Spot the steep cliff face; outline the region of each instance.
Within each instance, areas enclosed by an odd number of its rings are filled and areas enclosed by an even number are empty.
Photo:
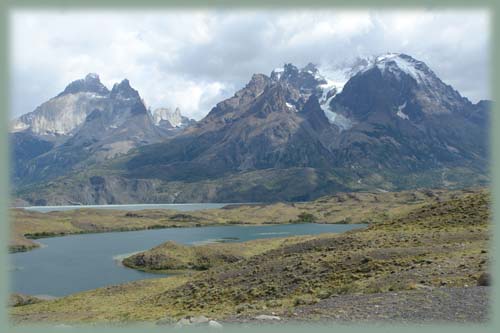
[[[65,90],[53,98],[37,107],[34,111],[24,115],[13,121],[11,128],[12,132],[29,131],[36,135],[53,136],[62,136],[69,135],[83,123],[88,115],[94,110],[104,108],[106,103],[106,98],[109,94],[109,90],[101,83],[98,75],[94,74],[88,74],[85,78],[73,82],[68,85]]]

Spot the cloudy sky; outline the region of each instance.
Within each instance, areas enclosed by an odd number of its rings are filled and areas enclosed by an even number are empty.
[[[403,52],[425,62],[447,83],[474,102],[489,97],[489,71],[490,19],[488,11],[429,11],[423,10],[401,11],[351,11],[325,10],[309,11],[301,10],[212,11],[208,10],[160,11],[14,11],[11,16],[11,42],[12,116],[18,116],[31,111],[45,101],[61,92],[68,83],[91,72],[99,74],[102,82],[110,88],[112,84],[127,78],[140,93],[148,107],[180,107],[183,113],[199,120],[218,102],[230,96],[247,82],[253,73],[269,73],[287,61],[301,66],[311,62],[325,68],[331,68],[360,56],[367,56],[390,52]]]

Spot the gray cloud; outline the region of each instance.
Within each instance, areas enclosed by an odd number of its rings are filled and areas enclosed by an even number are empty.
[[[489,97],[489,73],[490,18],[487,11],[435,11],[428,10],[396,11],[278,10],[256,11],[227,10],[207,11],[194,10],[121,12],[111,11],[19,11],[11,15],[11,41],[12,115],[16,116],[31,111],[38,105],[57,94],[71,81],[82,77],[89,72],[99,73],[103,82],[109,86],[126,77],[141,94],[149,107],[179,106],[186,115],[200,119],[219,101],[230,96],[247,82],[253,73],[269,74],[272,69],[288,61],[300,66],[312,62],[327,68],[359,57],[389,52],[403,52],[425,62],[445,81],[474,102]]]

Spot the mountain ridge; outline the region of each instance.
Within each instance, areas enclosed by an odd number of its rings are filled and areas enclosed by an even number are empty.
[[[282,200],[308,200],[325,194],[348,190],[397,190],[424,186],[458,187],[473,183],[484,184],[488,182],[489,155],[488,128],[490,101],[473,104],[444,82],[424,63],[404,54],[393,54],[359,62],[356,73],[347,71],[347,82],[324,78],[313,63],[300,68],[288,63],[268,74],[254,74],[246,85],[232,96],[213,107],[206,117],[173,136],[163,138],[150,144],[138,145],[127,152],[84,173],[73,171],[59,181],[74,186],[88,186],[86,199],[73,197],[72,201],[88,203],[107,192],[105,203],[119,203],[130,200],[146,200],[147,192],[156,202],[223,201],[230,197],[245,201],[261,198],[265,201]],[[64,194],[52,198],[60,203],[69,192],[57,185],[40,182],[50,200],[50,186],[55,186]],[[97,188],[90,181],[90,177],[101,177]],[[22,194],[23,198],[33,202],[37,200],[34,196]],[[150,120],[153,125],[159,120],[149,111]],[[128,192],[119,195],[117,191]]]

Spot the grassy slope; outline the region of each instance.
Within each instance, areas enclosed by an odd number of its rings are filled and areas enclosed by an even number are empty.
[[[233,263],[220,265],[199,273],[136,282],[84,292],[56,300],[11,309],[12,318],[17,322],[30,321],[86,322],[105,321],[115,322],[155,320],[168,316],[176,318],[190,314],[205,314],[219,319],[239,313],[243,315],[274,311],[283,316],[291,315],[295,307],[340,294],[369,293],[388,291],[409,290],[426,286],[463,286],[476,284],[479,274],[487,270],[489,229],[489,195],[484,191],[417,208],[411,212],[381,223],[373,224],[369,228],[336,235],[323,235],[288,244],[283,244],[276,248]]]
[[[300,222],[302,213],[312,214],[317,222],[328,223],[367,223],[381,221],[404,213],[414,208],[430,202],[446,199],[463,194],[463,191],[432,190],[434,191],[411,191],[380,193],[340,193],[336,195],[324,197],[311,202],[303,203],[281,203],[265,205],[245,205],[222,209],[216,209],[192,212],[182,212],[171,210],[148,210],[133,212],[110,210],[88,209],[81,209],[69,211],[42,213],[16,209],[11,210],[11,219],[13,223],[11,241],[9,245],[11,250],[26,250],[37,245],[24,237],[33,238],[88,232],[122,231],[154,228],[177,227],[189,227],[207,225],[234,224],[256,224]]]

